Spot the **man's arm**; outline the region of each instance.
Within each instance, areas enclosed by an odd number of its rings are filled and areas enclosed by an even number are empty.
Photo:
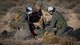
[[[54,15],[53,15],[51,20],[50,25],[47,30],[49,31],[53,29],[54,28],[57,21],[57,17]]]

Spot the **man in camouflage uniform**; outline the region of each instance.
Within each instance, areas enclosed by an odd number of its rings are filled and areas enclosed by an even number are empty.
[[[16,39],[20,39],[21,40],[25,39],[29,39],[33,38],[33,36],[30,31],[29,27],[28,22],[26,19],[26,17],[28,14],[29,13],[26,14],[26,12],[18,11],[12,16],[12,20],[10,22],[10,26],[12,31],[10,32],[14,32],[14,36],[12,36]]]
[[[47,28],[48,32],[45,33],[52,32],[53,34],[53,31],[55,35],[59,35],[60,36],[64,34],[66,32],[67,24],[64,18],[60,12],[56,11],[55,10],[55,6],[54,8],[50,6],[49,8],[48,6],[48,11],[52,16],[52,18],[50,24]]]

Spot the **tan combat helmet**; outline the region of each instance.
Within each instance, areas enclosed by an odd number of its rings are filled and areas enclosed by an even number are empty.
[[[37,3],[34,5],[35,12],[36,11],[42,10],[41,9],[41,4]]]

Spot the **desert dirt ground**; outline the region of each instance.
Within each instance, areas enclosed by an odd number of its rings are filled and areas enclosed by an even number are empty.
[[[0,45],[37,45],[42,43],[42,38],[35,39],[27,40],[20,40],[10,39],[4,38],[0,38]]]

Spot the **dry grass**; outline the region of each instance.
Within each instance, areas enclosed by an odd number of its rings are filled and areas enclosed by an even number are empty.
[[[74,38],[72,37],[68,37],[64,36],[66,37],[61,37],[61,39],[59,41],[60,44],[63,45],[73,45],[78,41]]]
[[[50,34],[46,35],[43,39],[43,41],[44,43],[55,44],[67,45],[71,45],[80,44],[76,42],[78,42],[76,38],[72,37],[64,36],[59,37],[61,36],[57,36]]]
[[[50,34],[46,35],[43,39],[44,40],[40,39],[36,40],[35,39],[29,40],[20,40],[10,39],[4,38],[0,38],[0,44],[7,45],[80,45],[80,41],[78,41],[74,38],[73,37],[63,36],[61,37]],[[41,42],[41,40],[42,40],[42,41]]]
[[[59,43],[59,39],[61,38],[54,35],[52,33],[48,33],[50,34],[45,35],[43,39],[43,43],[44,42],[52,44]]]
[[[77,40],[71,37],[59,37],[59,36],[55,36],[56,35],[48,34],[48,35],[44,36],[44,38],[43,38],[43,42],[50,43],[50,44],[55,44],[55,43],[58,43],[62,45],[80,45],[80,42],[76,41]],[[25,5],[29,3],[31,4],[34,4],[35,3],[35,0],[0,0],[0,15],[5,15],[9,8],[10,9],[10,8],[12,9],[11,7],[17,6],[18,5],[18,6]],[[44,1],[43,4],[44,6],[47,6],[47,5],[45,5],[45,3],[48,3],[49,5],[56,5],[56,6],[64,7],[64,8],[73,9],[74,7],[78,7],[79,6],[78,4],[80,3],[80,0],[62,0],[60,1],[60,0],[48,0],[45,2],[45,0]],[[12,39],[0,39],[0,45],[2,43],[3,45],[39,45],[40,43],[36,43],[37,41],[29,41],[29,42],[26,42],[26,41],[18,41],[18,40],[12,40]],[[70,18],[68,24],[74,28],[80,28],[80,25],[79,25],[80,24],[80,18],[79,15],[76,17],[77,14],[71,12],[69,12],[70,14],[69,14],[71,17],[67,17]],[[79,9],[75,9],[75,12],[78,12],[79,14],[80,10]],[[0,30],[3,30],[1,29],[2,28],[2,25],[0,25]],[[4,27],[5,29],[7,29],[7,27],[6,28]],[[13,13],[10,13],[9,15]],[[1,19],[1,16],[0,16]],[[6,17],[8,18],[7,16]],[[77,18],[79,18],[77,19]],[[0,21],[2,21],[0,20]],[[44,2],[45,2],[45,3]],[[48,2],[49,2],[49,3]],[[77,5],[77,6],[76,6]],[[73,11],[73,10],[72,10]],[[8,12],[9,13],[9,12]],[[79,19],[79,20],[78,20]],[[4,25],[5,26],[5,25]],[[32,43],[31,43],[32,42]]]
[[[32,40],[34,39],[30,40],[18,40],[12,39],[0,38],[0,44],[5,45],[41,45],[41,41],[40,43],[39,40]]]

